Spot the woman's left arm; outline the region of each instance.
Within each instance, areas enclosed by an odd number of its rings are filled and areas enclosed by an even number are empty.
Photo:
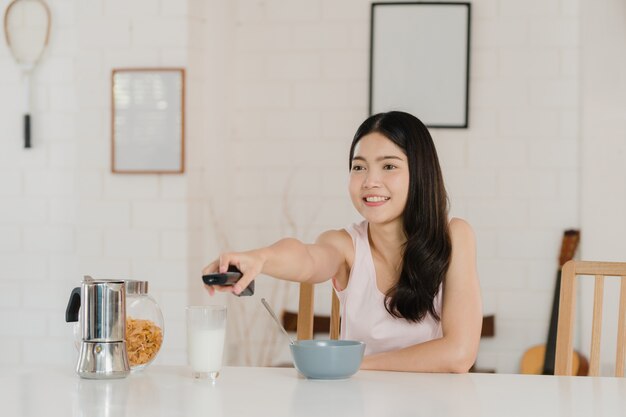
[[[476,265],[476,249],[474,233],[470,225],[462,219],[455,218],[450,221],[450,233],[452,248],[450,264],[444,281],[441,320],[443,337],[394,351],[371,355],[364,358],[361,369],[423,372],[446,372],[463,373],[468,371],[475,361],[479,345],[482,322],[482,305]]]

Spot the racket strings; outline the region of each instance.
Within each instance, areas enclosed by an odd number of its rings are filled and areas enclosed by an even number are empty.
[[[40,0],[15,0],[6,8],[4,19],[4,27],[6,40],[10,50],[15,60],[20,64],[27,67],[34,66],[43,54],[48,42],[50,27],[50,13],[46,4]]]

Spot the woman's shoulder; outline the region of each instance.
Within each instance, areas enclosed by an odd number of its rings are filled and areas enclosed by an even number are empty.
[[[473,229],[471,225],[465,220],[461,218],[457,217],[452,217],[449,222],[449,229],[450,237],[453,242],[460,239],[465,240],[474,240],[475,238]]]
[[[341,253],[346,261],[347,265],[352,265],[354,257],[355,248],[351,228],[353,225],[347,228],[332,230],[328,230],[320,234],[316,241],[317,244],[323,244],[332,246]]]
[[[331,242],[346,245],[352,247],[353,245],[353,240],[359,236],[363,235],[367,236],[368,224],[366,220],[357,223],[353,223],[346,227],[341,229],[328,230],[320,234],[318,238],[318,243],[320,238],[327,240],[327,239]]]
[[[324,232],[319,235],[317,239],[316,243],[325,244],[331,245],[339,249],[345,250],[347,248],[352,246],[352,238],[349,233],[346,229],[332,229]]]
[[[455,260],[463,258],[472,259],[475,257],[476,251],[476,238],[473,230],[470,224],[462,218],[452,218],[449,223],[449,233],[452,250],[452,257],[451,262],[456,264]]]
[[[336,288],[342,289],[346,288],[351,267],[354,261],[354,247],[351,235],[350,235],[346,229],[341,229],[337,230],[328,230],[319,235],[315,243],[318,244],[330,246],[340,253],[344,261],[343,266],[333,277],[333,281]]]

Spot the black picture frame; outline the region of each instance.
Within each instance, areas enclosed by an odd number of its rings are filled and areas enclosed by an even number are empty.
[[[470,2],[374,2],[371,6],[370,37],[369,114],[393,110],[407,111],[419,118],[426,126],[434,128],[469,128],[469,86],[471,6]]]

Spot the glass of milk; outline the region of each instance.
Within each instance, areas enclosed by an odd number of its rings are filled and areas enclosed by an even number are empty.
[[[195,378],[215,380],[218,376],[222,366],[223,355],[225,340],[226,314],[226,306],[188,306],[186,312],[187,334],[187,348],[188,362]]]

